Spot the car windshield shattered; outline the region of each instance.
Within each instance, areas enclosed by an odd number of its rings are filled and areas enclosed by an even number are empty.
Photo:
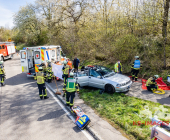
[[[103,66],[96,66],[97,70],[95,71],[102,76],[107,77],[113,76],[115,73],[111,70],[110,69]]]

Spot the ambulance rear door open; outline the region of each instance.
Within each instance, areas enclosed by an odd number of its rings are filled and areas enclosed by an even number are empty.
[[[61,62],[61,50],[62,52],[61,47],[57,47],[56,50],[57,51],[56,53],[57,57],[56,55],[57,58],[57,61]]]
[[[44,59],[44,52],[41,48],[37,48],[39,49],[34,50],[34,56],[35,68],[35,72],[38,72],[38,69],[42,61],[44,61],[43,57]]]
[[[26,50],[20,50],[20,54],[21,64],[22,72],[24,73],[28,73],[29,72],[28,65],[27,53]]]

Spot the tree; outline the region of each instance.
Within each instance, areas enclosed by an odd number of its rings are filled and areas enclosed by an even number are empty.
[[[166,0],[164,4],[164,10],[163,21],[162,32],[163,40],[164,54],[164,66],[166,69],[166,49],[167,35],[167,24],[168,20],[169,8],[169,4],[170,0]]]

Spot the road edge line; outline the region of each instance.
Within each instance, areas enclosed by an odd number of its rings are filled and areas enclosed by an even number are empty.
[[[66,107],[64,107],[65,102],[64,101],[63,99],[62,101],[62,97],[58,95],[55,94],[56,91],[47,83],[46,82],[47,87],[51,90],[53,94],[50,93],[56,101],[55,97],[56,97],[61,101],[63,105],[62,106],[67,110],[69,114],[73,117],[73,116],[70,112],[71,110]],[[86,129],[92,136],[95,140],[103,140],[101,138],[99,139],[97,135],[98,134],[95,134],[91,128],[87,126]],[[74,122],[75,124],[75,121]],[[81,130],[81,129],[80,128],[80,130]],[[82,131],[83,131],[83,130],[82,129]],[[84,132],[85,132],[85,131],[84,130]]]

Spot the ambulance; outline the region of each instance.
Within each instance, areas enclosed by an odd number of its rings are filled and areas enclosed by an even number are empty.
[[[55,61],[60,61],[60,63],[62,58],[64,58],[61,56],[62,52],[61,46],[54,46],[50,45],[52,46],[45,46],[31,47],[27,47],[22,49],[24,50],[20,50],[20,56],[22,72],[25,73],[27,73],[27,77],[34,77],[32,76],[36,73],[34,72],[38,72],[38,69],[43,60],[47,66],[47,60],[51,61],[52,57]]]

